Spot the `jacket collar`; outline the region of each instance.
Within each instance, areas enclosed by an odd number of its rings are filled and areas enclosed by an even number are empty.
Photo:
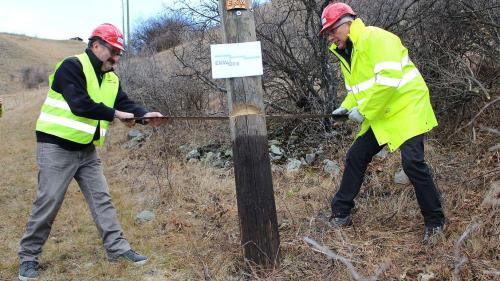
[[[350,27],[350,29],[348,37],[355,47],[360,36],[363,32],[366,27],[363,21],[359,18],[356,18],[352,23]],[[332,51],[338,51],[336,45],[332,43],[329,48]]]
[[[354,45],[357,45],[357,42],[360,36],[363,32],[366,27],[363,21],[359,18],[358,18],[354,20],[351,25],[349,35],[348,35]]]
[[[88,56],[90,60],[95,72],[98,77],[100,77],[104,74],[108,72],[114,71],[114,69],[112,69],[109,71],[103,73],[101,69],[103,62],[94,54],[90,48],[86,48],[85,52]]]

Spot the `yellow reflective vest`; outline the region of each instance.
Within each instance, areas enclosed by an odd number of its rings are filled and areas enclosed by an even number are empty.
[[[94,141],[94,145],[101,146],[104,144],[105,138],[109,124],[107,120],[96,120],[83,117],[77,116],[72,113],[68,104],[61,94],[51,89],[55,73],[64,60],[57,64],[55,70],[49,77],[49,89],[46,100],[42,106],[40,115],[37,121],[36,130],[78,143],[83,144],[88,144],[92,142],[99,123],[100,131],[100,138]],[[87,54],[76,55],[82,65],[86,81],[87,92],[92,100],[97,103],[102,103],[109,107],[113,107],[118,93],[119,85],[119,80],[116,74],[107,71],[104,75],[100,86],[91,62]]]
[[[336,50],[336,45],[332,44],[329,49],[339,58],[348,94],[340,106],[350,110],[356,106],[365,119],[356,138],[364,134],[371,127],[379,145],[387,144],[390,151],[394,151],[407,140],[413,137],[429,131],[438,124],[430,102],[429,91],[423,78],[409,57],[407,50],[396,35],[377,27],[365,26],[362,20],[358,18],[353,21],[348,35],[353,44],[350,65]]]

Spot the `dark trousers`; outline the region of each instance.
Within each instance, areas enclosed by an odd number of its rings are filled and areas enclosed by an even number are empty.
[[[431,227],[444,225],[444,216],[439,193],[435,185],[428,167],[424,159],[424,152],[423,135],[418,135],[408,140],[400,146],[403,169],[414,187],[418,203],[426,226]],[[332,215],[336,217],[344,217],[350,214],[350,210],[355,206],[354,199],[359,192],[363,181],[365,172],[374,155],[376,155],[385,145],[379,146],[371,128],[366,133],[357,139],[348,151],[345,163],[345,169],[339,190],[332,200]]]

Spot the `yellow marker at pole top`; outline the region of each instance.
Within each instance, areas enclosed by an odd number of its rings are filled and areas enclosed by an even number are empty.
[[[226,10],[243,9],[248,9],[248,0],[227,0],[226,3]]]

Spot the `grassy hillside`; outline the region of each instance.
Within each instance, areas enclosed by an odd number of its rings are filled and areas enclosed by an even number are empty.
[[[19,35],[0,33],[0,95],[4,94],[13,93],[14,91],[22,89],[21,80],[21,73],[23,69],[31,67],[40,68],[48,74],[53,68],[58,61],[67,56],[79,53],[83,51],[85,47],[85,43],[79,41],[63,40],[55,40],[41,39]]]

